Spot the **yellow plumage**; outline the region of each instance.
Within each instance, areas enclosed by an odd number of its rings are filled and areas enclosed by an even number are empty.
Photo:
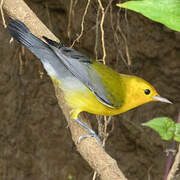
[[[118,73],[106,66],[101,63],[94,61],[92,65],[94,69],[98,72],[98,74],[102,79],[103,84],[107,93],[107,97],[111,100],[111,96],[108,96],[110,91],[113,96],[112,100],[118,107],[109,107],[100,102],[94,94],[83,84],[79,82],[79,86],[73,89],[68,89],[63,87],[63,83],[61,83],[53,78],[53,81],[59,84],[61,89],[64,91],[65,98],[69,106],[73,108],[72,115],[72,119],[76,119],[79,113],[83,111],[99,115],[111,116],[125,112],[131,109],[151,101],[156,101],[152,97],[158,95],[154,87],[144,80],[136,76],[121,74]],[[144,92],[145,89],[149,89],[152,93],[150,95],[146,95]],[[78,83],[69,80],[69,84]]]

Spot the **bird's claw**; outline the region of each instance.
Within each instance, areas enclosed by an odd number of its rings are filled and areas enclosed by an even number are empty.
[[[75,119],[75,121],[87,130],[90,134],[87,134],[79,137],[78,142],[79,143],[80,143],[82,139],[89,137],[95,137],[100,144],[102,145],[103,144],[101,140],[96,133],[85,124],[78,119]]]
[[[77,143],[78,141],[78,145],[84,138],[92,137],[95,137],[100,144],[102,145],[103,144],[101,140],[96,134],[95,132],[91,134],[87,134],[79,137]]]

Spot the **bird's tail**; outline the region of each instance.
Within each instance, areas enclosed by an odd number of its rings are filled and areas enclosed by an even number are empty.
[[[22,44],[31,51],[34,55],[40,59],[44,67],[49,75],[57,78],[58,79],[59,79],[67,75],[67,73],[65,73],[66,69],[59,59],[50,47],[50,46],[41,40],[37,37],[33,35],[30,31],[25,25],[25,24],[20,21],[16,19],[15,20],[11,19],[10,18],[10,22],[8,26],[9,31],[12,37]]]
[[[48,45],[38,38],[32,34],[28,28],[27,28],[25,24],[20,21],[16,19],[15,20],[11,19],[10,18],[10,22],[8,26],[9,31],[12,37],[29,49],[32,51],[34,46],[38,47],[38,48],[42,47],[47,48],[49,48]]]

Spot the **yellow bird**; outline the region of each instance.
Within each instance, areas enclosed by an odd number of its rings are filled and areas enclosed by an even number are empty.
[[[71,117],[77,122],[89,131],[91,135],[86,136],[95,136],[99,141],[99,139],[95,132],[89,128],[78,119],[78,114],[83,111],[99,115],[111,116],[119,114],[127,111],[143,104],[153,101],[159,101],[168,103],[172,103],[169,100],[160,96],[151,84],[139,77],[131,75],[119,74],[109,67],[101,63],[91,59],[85,55],[73,49],[51,40],[45,37],[43,37],[47,43],[44,42],[32,34],[28,28],[20,21],[11,19],[8,28],[12,37],[22,44],[40,59],[48,74],[55,83],[57,83],[64,93],[67,104],[72,108]]]

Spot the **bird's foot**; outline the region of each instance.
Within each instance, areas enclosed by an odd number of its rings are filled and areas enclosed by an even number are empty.
[[[87,134],[79,137],[78,139],[78,143],[79,143],[83,140],[82,139],[90,137],[95,137],[100,144],[102,145],[103,144],[101,140],[96,134],[97,133],[93,134]]]
[[[101,140],[95,132],[82,122],[78,119],[75,119],[75,121],[88,131],[90,134],[87,134],[79,137],[78,142],[79,144],[82,140],[82,139],[90,137],[95,137],[100,144],[102,145],[103,144]]]

